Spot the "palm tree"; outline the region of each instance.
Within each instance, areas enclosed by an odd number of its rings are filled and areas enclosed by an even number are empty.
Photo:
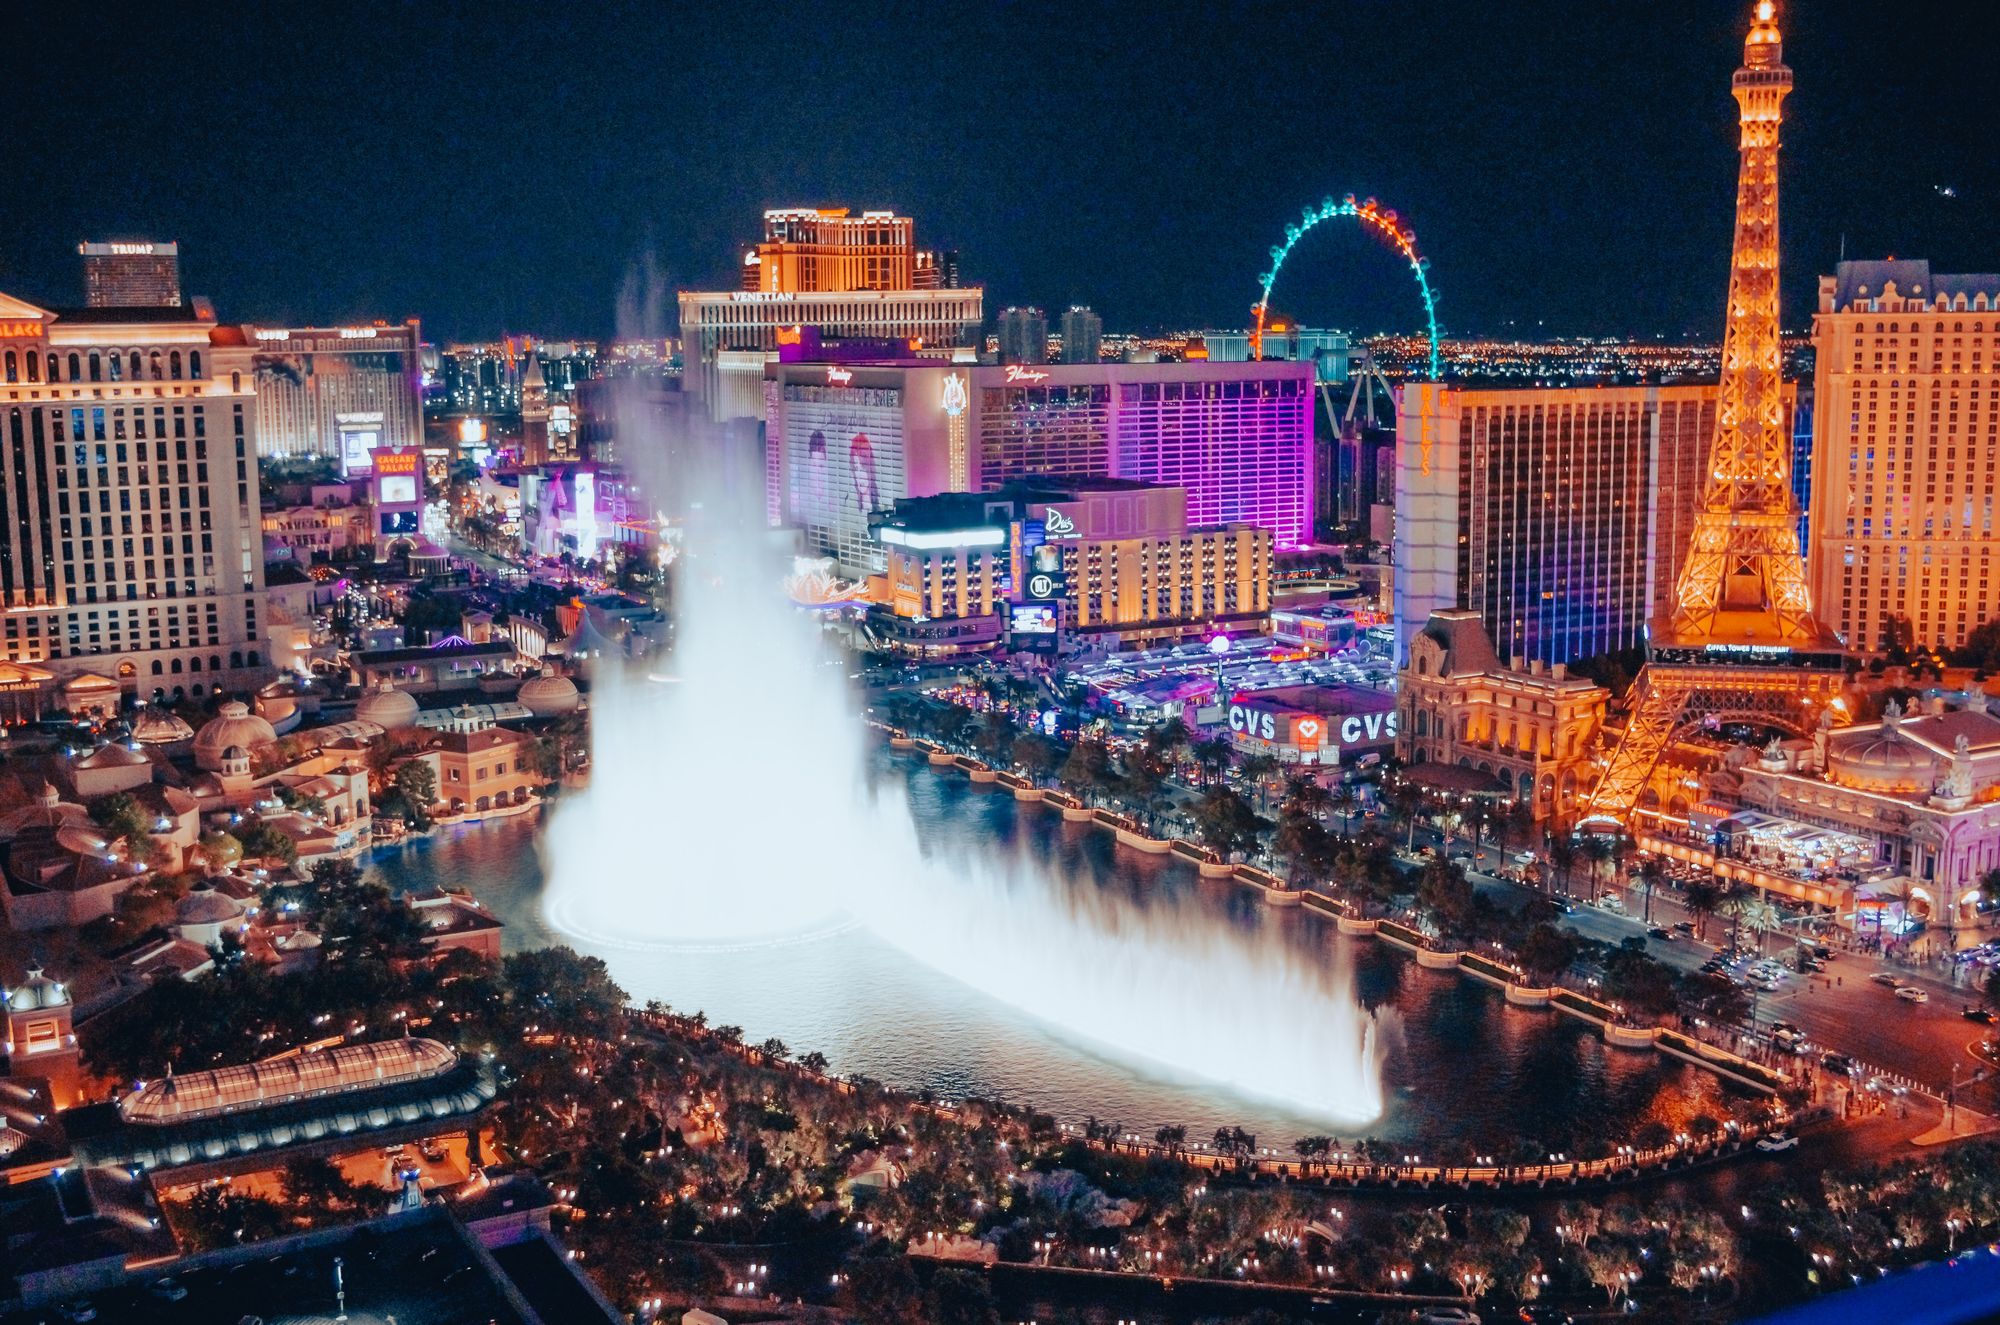
[[[1740,929],[1747,913],[1754,901],[1754,893],[1738,884],[1731,883],[1723,886],[1716,908],[1717,913],[1731,919],[1730,946],[1736,947]]]
[[[1752,930],[1757,937],[1758,953],[1760,957],[1764,954],[1765,936],[1782,925],[1782,914],[1763,892],[1751,893],[1744,903],[1741,915],[1741,923]]]
[[[1558,834],[1552,838],[1548,846],[1547,855],[1552,881],[1559,881],[1564,895],[1571,892],[1572,874],[1578,859],[1578,850],[1573,838],[1566,834]]]
[[[1726,891],[1722,884],[1712,878],[1699,878],[1689,882],[1684,891],[1684,904],[1689,913],[1697,919],[1697,938],[1705,940],[1707,919],[1719,911]]]
[[[1358,789],[1344,779],[1331,792],[1331,806],[1341,814],[1343,838],[1352,837],[1352,816],[1354,811],[1359,808],[1361,801]]]
[[[1171,1155],[1178,1156],[1182,1153],[1186,1139],[1187,1130],[1184,1125],[1160,1126],[1155,1133],[1155,1143]]]
[[[1265,807],[1267,794],[1267,780],[1279,769],[1278,761],[1272,756],[1264,754],[1250,754],[1239,762],[1239,771],[1244,779],[1254,790],[1257,807],[1261,810]]]
[[[1602,880],[1602,866],[1611,859],[1613,853],[1610,841],[1600,836],[1587,837],[1583,849],[1591,864],[1591,899],[1594,903],[1600,895]]]
[[[1650,914],[1654,893],[1666,878],[1666,870],[1658,855],[1648,853],[1640,863],[1637,876],[1644,895],[1642,923],[1650,926]]]
[[[1191,745],[1191,752],[1202,773],[1202,787],[1207,790],[1212,779],[1228,766],[1233,756],[1233,750],[1227,738],[1218,737],[1197,741]]]

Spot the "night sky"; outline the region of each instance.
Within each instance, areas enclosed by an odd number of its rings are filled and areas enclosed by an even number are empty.
[[[79,239],[137,235],[181,241],[184,282],[228,319],[281,324],[422,316],[430,339],[611,333],[621,285],[647,260],[668,286],[728,286],[766,205],[889,207],[916,216],[921,244],[960,249],[967,282],[986,285],[989,305],[1092,303],[1114,330],[1243,325],[1269,247],[1305,203],[1350,192],[1399,208],[1430,256],[1446,331],[1718,336],[1733,202],[1735,126],[1727,79],[1739,60],[1749,0],[1324,1],[1281,5],[449,5],[40,6],[0,42],[8,187],[0,192],[0,289],[43,303],[80,303]],[[1845,236],[1849,257],[1928,257],[1944,271],[2000,268],[2000,5],[1963,0],[1803,0],[1783,7],[1787,62],[1795,71],[1782,172],[1787,324],[1802,325]],[[1374,330],[1416,326],[1415,292],[1385,248],[1348,231],[1308,241],[1288,268],[1273,303],[1306,322]]]

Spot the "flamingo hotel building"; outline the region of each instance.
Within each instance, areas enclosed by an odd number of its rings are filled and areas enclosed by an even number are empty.
[[[1185,524],[1199,528],[1246,525],[1264,529],[1279,550],[1308,542],[1313,519],[1312,364],[1295,362],[1024,365],[955,364],[909,360],[777,362],[767,370],[766,505],[775,523],[800,529],[806,550],[835,559],[844,575],[858,579],[885,570],[884,552],[870,525],[900,500],[952,492],[990,493],[1019,478],[1116,479],[1186,490]]]

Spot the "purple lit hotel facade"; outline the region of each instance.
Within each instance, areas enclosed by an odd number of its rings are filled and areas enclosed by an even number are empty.
[[[955,491],[989,491],[1022,476],[1115,477],[1186,489],[1190,525],[1253,524],[1269,530],[1278,549],[1307,542],[1312,530],[1312,365],[1290,362],[1045,365],[991,365],[924,360],[887,362],[777,362],[766,369],[766,508],[775,523],[801,528],[809,549],[834,557],[850,576],[881,570],[881,549],[869,534],[870,515],[891,509],[897,499]]]

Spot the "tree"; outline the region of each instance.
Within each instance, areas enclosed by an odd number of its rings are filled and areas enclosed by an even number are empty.
[[[1235,852],[1254,847],[1263,824],[1243,797],[1226,786],[1210,787],[1193,809],[1192,815],[1201,840],[1226,860]]]
[[[240,861],[244,855],[243,844],[235,837],[225,832],[213,832],[201,837],[200,850],[208,869],[214,873],[224,872]]]
[[[1030,732],[1022,735],[1013,742],[1011,756],[1013,762],[1030,782],[1038,784],[1046,781],[1058,766],[1061,758],[1061,749],[1047,737],[1037,733]]]
[[[1461,866],[1440,858],[1432,858],[1424,867],[1419,876],[1417,898],[1419,906],[1440,935],[1455,939],[1468,938],[1475,893]]]
[[[1642,923],[1650,925],[1650,915],[1654,894],[1666,879],[1666,870],[1663,862],[1657,854],[1648,854],[1640,863],[1637,878],[1644,895]]]
[[[1183,1125],[1164,1125],[1156,1129],[1154,1138],[1157,1145],[1170,1154],[1178,1156],[1183,1152],[1187,1135],[1187,1128]]]
[[[1245,783],[1253,789],[1258,808],[1262,809],[1265,804],[1268,780],[1278,771],[1279,764],[1275,757],[1262,753],[1246,755],[1237,766]]]
[[[1228,768],[1233,757],[1233,747],[1226,737],[1217,737],[1196,741],[1191,745],[1191,753],[1202,773],[1202,785],[1206,789],[1218,774]]]
[[[1111,779],[1111,763],[1108,751],[1102,742],[1091,738],[1083,738],[1073,746],[1056,775],[1058,781],[1066,790],[1088,801],[1102,794]]]
[[[1986,1003],[1995,1010],[2000,1010],[2000,966],[1990,971],[1984,983],[1984,995]]]
[[[411,758],[396,767],[392,780],[395,789],[403,794],[413,806],[422,811],[437,803],[438,789],[436,770],[427,759]]]
[[[297,852],[296,844],[292,838],[272,827],[259,822],[241,835],[241,845],[246,858],[280,862],[284,865],[289,865],[296,860]]]
[[[379,1213],[389,1199],[383,1191],[371,1185],[354,1183],[331,1159],[315,1156],[298,1156],[287,1161],[280,1175],[280,1185],[289,1203],[313,1210],[365,1211],[370,1214]]]
[[[1559,885],[1558,891],[1566,896],[1572,892],[1573,872],[1579,858],[1579,852],[1573,838],[1566,834],[1557,834],[1550,842],[1546,852],[1552,880]]]
[[[814,1050],[801,1055],[798,1061],[800,1066],[810,1072],[823,1075],[826,1071],[828,1064],[826,1056],[820,1051]]]
[[[99,826],[110,840],[123,844],[130,859],[141,861],[151,860],[155,852],[150,832],[152,820],[128,793],[118,792],[99,797],[90,803],[88,811],[93,822]]]
[[[1722,903],[1726,891],[1723,885],[1713,878],[1698,878],[1689,882],[1684,889],[1683,901],[1688,912],[1696,918],[1698,938],[1705,940],[1707,920],[1716,914]]]
[[[1520,945],[1516,954],[1525,976],[1532,984],[1546,987],[1553,984],[1574,962],[1578,949],[1578,941],[1573,933],[1547,923],[1535,925]]]
[[[1729,979],[1719,974],[1694,972],[1683,976],[1680,985],[1680,997],[1684,1005],[1714,1023],[1729,1026],[1741,1024],[1751,1009],[1748,995]]]
[[[969,1270],[956,1267],[944,1267],[935,1271],[926,1294],[926,1319],[936,1325],[999,1325],[1000,1318],[985,1278]]]

